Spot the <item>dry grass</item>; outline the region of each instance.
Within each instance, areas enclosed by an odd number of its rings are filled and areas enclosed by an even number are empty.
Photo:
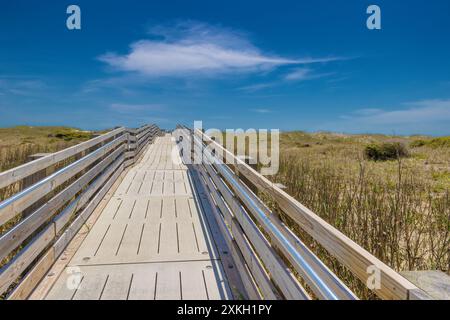
[[[72,128],[62,127],[40,127],[18,126],[10,128],[0,128],[0,172],[17,166],[27,162],[30,155],[38,153],[48,153],[58,151],[89,139],[92,133]]]
[[[410,149],[410,157],[387,161],[374,161],[366,160],[363,155],[365,146],[375,143],[398,142],[408,145],[417,138],[370,135],[340,135],[327,133],[309,134],[298,132],[290,132],[281,135],[280,171],[273,179],[287,186],[287,192],[345,234],[396,270],[411,270],[434,269],[449,271],[450,225],[450,148],[444,144],[436,146],[436,142]],[[298,234],[315,249],[318,254],[362,297],[371,297],[364,287],[313,241],[298,229]]]
[[[397,271],[436,269],[449,273],[450,261],[450,154],[449,137],[435,138],[421,136],[405,137],[378,135],[351,135],[328,133],[308,133],[296,131],[282,133],[280,137],[280,168],[277,175],[270,177],[273,181],[281,183],[287,187],[286,191],[321,217]],[[376,298],[370,291],[345,268],[285,215],[280,213],[284,220],[313,250],[360,298]],[[365,156],[366,146],[398,145],[405,148],[405,153],[397,159],[384,161],[372,161]],[[272,209],[278,210],[272,199],[266,195],[258,193]]]

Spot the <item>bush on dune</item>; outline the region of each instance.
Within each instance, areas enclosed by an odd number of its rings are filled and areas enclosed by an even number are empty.
[[[388,143],[376,144],[374,143],[366,146],[364,150],[364,155],[366,159],[370,160],[379,161],[383,161],[396,159],[409,156],[409,152],[404,144],[397,142]]]
[[[86,140],[90,138],[92,133],[83,131],[70,129],[65,129],[63,130],[59,130],[54,134],[49,135],[49,137],[53,137],[67,141],[78,140]]]

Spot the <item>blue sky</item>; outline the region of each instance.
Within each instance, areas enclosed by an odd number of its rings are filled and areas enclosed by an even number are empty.
[[[191,125],[194,120],[203,120],[205,127],[232,128],[279,128],[283,130],[324,130],[355,133],[419,134],[450,135],[450,1],[366,1],[362,0],[270,1],[152,1],[130,0],[125,1],[43,0],[37,2],[0,0],[0,126],[26,125],[69,125],[87,129],[106,128],[117,125],[135,126],[152,121],[167,129],[179,122]],[[71,4],[79,4],[82,14],[82,30],[70,31],[66,28],[66,7]],[[367,30],[366,25],[366,9],[372,3],[381,7],[382,30]]]

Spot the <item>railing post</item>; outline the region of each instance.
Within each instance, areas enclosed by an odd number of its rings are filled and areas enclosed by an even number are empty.
[[[54,172],[54,166],[50,166],[39,171],[23,179],[22,184],[21,191],[33,185]],[[33,211],[41,206],[45,201],[45,196],[43,198],[37,201],[29,207],[22,211],[22,215],[26,216]],[[29,160],[33,161],[39,159],[48,155],[50,153],[40,153],[34,154],[29,156]]]
[[[133,164],[135,163],[135,159],[136,153],[135,155],[136,147],[132,148],[133,142],[136,146],[137,141],[136,137],[136,133],[131,130],[128,130],[127,135],[127,150],[128,152],[132,151],[133,153],[133,154],[129,160],[131,160],[131,164]],[[133,136],[135,137],[134,141],[130,138]]]
[[[248,179],[241,173],[239,169],[239,165],[237,165],[237,175],[242,182],[255,194],[257,194],[258,190],[258,188]],[[245,156],[241,155],[242,156],[237,156],[239,159],[243,161],[249,166],[256,171],[257,171],[257,163],[253,158],[249,156]]]

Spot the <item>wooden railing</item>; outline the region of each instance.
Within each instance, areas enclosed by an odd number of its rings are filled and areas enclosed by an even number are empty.
[[[27,297],[38,282],[84,223],[126,167],[132,165],[140,156],[145,147],[161,132],[156,125],[147,125],[136,129],[119,128],[67,149],[46,156],[0,174],[0,189],[13,187],[15,194],[0,203],[0,230],[4,230],[0,235],[0,295],[19,298]]]
[[[422,297],[422,291],[304,206],[254,169],[199,130],[193,132],[185,128],[182,136],[201,152],[204,162],[191,166],[197,171],[216,213],[214,216],[223,235],[240,275],[248,297],[252,299],[358,299],[355,295],[299,238],[258,196],[258,192],[264,193],[273,199],[279,209],[365,284],[372,273],[368,271],[375,269],[379,274],[379,287],[373,290],[382,299],[413,299]],[[134,129],[119,128],[73,147],[54,153],[0,174],[0,189],[11,188],[12,195],[0,203],[0,296],[11,298],[26,298],[64,250],[127,166],[134,164],[142,154],[144,149],[160,132],[159,128],[153,125]],[[226,160],[232,159],[232,164],[225,164]]]
[[[273,198],[278,208],[305,232],[320,244],[332,256],[364,283],[372,276],[379,276],[372,291],[382,299],[412,299],[420,297],[423,292],[396,272],[296,200],[233,154],[199,130],[194,132],[185,130],[183,138],[192,140],[193,146],[203,153],[203,163],[193,166],[201,175],[216,208],[220,215],[216,215],[216,219],[225,237],[250,298],[276,299],[280,297],[290,299],[308,299],[312,296],[321,299],[358,299],[341,280],[327,268],[309,248],[285,225],[277,214],[269,209],[265,204],[252,190],[257,190]],[[225,159],[233,159],[233,164],[225,164]]]

